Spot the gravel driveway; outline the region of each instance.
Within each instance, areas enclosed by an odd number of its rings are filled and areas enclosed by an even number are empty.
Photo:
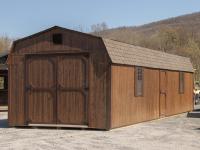
[[[73,150],[71,149],[84,150],[89,149],[93,150],[97,149],[101,150],[104,149],[109,150],[113,149],[126,150],[170,150],[200,150],[200,118],[187,118],[185,113],[183,114],[163,119],[138,124],[122,128],[116,129],[109,131],[78,130],[62,129],[33,129],[11,128],[7,128],[7,113],[3,112],[0,112],[0,150],[9,149],[14,149],[19,150],[23,149],[40,150],[42,149],[47,150],[56,150],[54,149],[62,150],[66,149]]]

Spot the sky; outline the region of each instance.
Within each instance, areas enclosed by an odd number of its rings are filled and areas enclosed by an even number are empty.
[[[117,27],[122,26],[136,26],[167,18],[200,11],[200,0],[0,0],[0,35],[6,35],[12,38],[21,38],[40,31],[56,25],[68,28],[77,30],[80,26],[87,32],[89,32],[91,25],[103,22],[106,22],[109,28]]]

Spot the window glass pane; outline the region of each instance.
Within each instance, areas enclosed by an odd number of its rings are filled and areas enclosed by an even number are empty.
[[[142,96],[143,94],[143,68],[141,67],[135,67],[135,96]]]
[[[0,76],[0,88],[1,90],[4,89],[4,85],[5,79],[4,77]]]
[[[179,72],[179,93],[184,93],[184,73],[183,72]]]

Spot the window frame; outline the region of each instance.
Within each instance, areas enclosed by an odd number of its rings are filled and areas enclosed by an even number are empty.
[[[134,96],[137,97],[143,97],[144,95],[144,68],[142,67],[137,66],[133,69],[135,69],[134,74]]]
[[[179,94],[184,94],[185,90],[185,76],[184,72],[179,72]]]

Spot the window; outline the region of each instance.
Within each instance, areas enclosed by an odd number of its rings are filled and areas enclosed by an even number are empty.
[[[0,76],[0,90],[6,89],[5,88],[5,78],[2,76]]]
[[[182,94],[184,93],[184,73],[183,72],[179,72],[179,93]]]
[[[58,33],[57,34],[53,34],[53,43],[59,45],[57,44],[62,44],[63,43],[62,34]]]
[[[135,89],[134,93],[135,91],[135,96],[143,96],[143,68],[141,67],[135,67]]]

